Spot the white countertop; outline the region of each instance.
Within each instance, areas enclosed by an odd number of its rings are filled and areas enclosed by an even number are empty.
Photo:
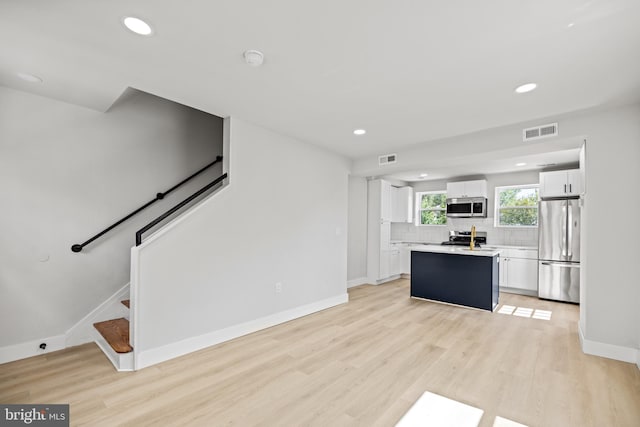
[[[453,246],[431,245],[419,244],[417,245],[409,245],[409,249],[412,251],[438,253],[447,253],[463,255],[480,256],[486,256],[491,257],[500,255],[500,249],[486,248],[474,249],[472,252],[468,247],[458,246]]]
[[[538,250],[538,246],[524,246],[510,245],[488,244],[481,244],[481,249],[485,248],[498,250],[503,249],[508,249],[531,250]],[[393,240],[389,243],[394,244],[406,244],[410,246],[417,245],[421,245],[440,246],[440,243],[436,242],[423,242],[411,241]]]

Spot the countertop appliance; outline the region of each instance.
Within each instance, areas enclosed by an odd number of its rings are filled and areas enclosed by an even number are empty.
[[[483,197],[471,197],[467,198],[446,198],[446,216],[449,217],[487,217],[487,198]]]
[[[449,235],[449,240],[441,243],[441,245],[469,246],[471,239],[471,231],[458,231],[450,230]],[[479,248],[481,244],[486,244],[487,234],[488,233],[480,231],[481,232],[476,232],[475,243],[475,247]]]
[[[579,198],[564,198],[560,199],[542,199],[539,203],[539,240],[538,295],[541,298],[575,303],[579,303],[580,295],[580,215],[581,211]]]

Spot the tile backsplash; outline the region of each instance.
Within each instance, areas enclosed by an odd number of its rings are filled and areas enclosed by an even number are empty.
[[[482,231],[487,232],[487,243],[497,245],[524,246],[537,246],[538,242],[538,228],[494,227],[494,218],[448,218],[446,226],[417,226],[413,224],[397,223],[391,223],[391,240],[411,241],[419,242],[438,243],[448,240],[449,234],[449,230],[470,230],[474,224],[477,231]]]

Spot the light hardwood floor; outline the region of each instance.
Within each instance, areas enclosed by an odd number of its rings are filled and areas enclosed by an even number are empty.
[[[640,372],[635,365],[582,354],[577,333],[578,306],[502,293],[501,304],[552,310],[551,321],[499,314],[410,299],[407,279],[376,286],[365,285],[350,289],[349,303],[136,372],[118,374],[96,346],[89,344],[0,366],[0,403],[70,403],[72,425],[109,426],[123,425],[270,426],[393,426],[425,390],[483,409],[482,426],[491,426],[497,415],[531,426],[640,426]]]

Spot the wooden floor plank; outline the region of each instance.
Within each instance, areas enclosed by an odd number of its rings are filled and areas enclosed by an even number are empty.
[[[582,354],[577,333],[578,306],[501,293],[501,304],[553,311],[550,321],[499,314],[410,299],[407,279],[377,286],[365,285],[349,289],[349,303],[187,355],[137,372],[117,373],[95,345],[89,344],[0,366],[0,400],[4,403],[71,403],[71,425],[102,426],[122,425],[241,426],[307,425],[314,426],[393,426],[426,390],[484,410],[481,427],[491,427],[497,415],[531,426],[638,426],[640,418],[640,371],[632,364]]]

